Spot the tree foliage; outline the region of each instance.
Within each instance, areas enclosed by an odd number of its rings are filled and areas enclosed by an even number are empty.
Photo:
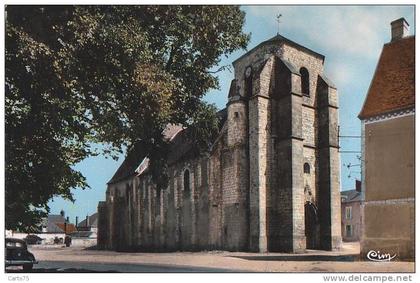
[[[212,71],[218,64],[221,56],[245,47],[249,39],[242,31],[245,15],[235,6],[6,6],[6,49],[5,58],[6,72],[5,101],[6,145],[6,229],[31,229],[48,210],[47,202],[56,195],[74,201],[70,188],[88,188],[86,181],[81,173],[74,170],[72,166],[89,156],[98,154],[90,145],[95,142],[106,145],[104,152],[114,156],[140,139],[150,144],[151,151],[157,153],[162,140],[162,130],[169,123],[191,126],[198,125],[209,127],[206,131],[193,131],[197,136],[197,144],[204,146],[218,124],[214,122],[214,109],[202,102],[201,98],[208,90],[219,87],[217,77]]]

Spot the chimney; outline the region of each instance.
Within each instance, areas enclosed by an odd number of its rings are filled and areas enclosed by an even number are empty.
[[[67,216],[66,219],[66,223],[69,223],[69,216]]]
[[[61,209],[60,214],[63,218],[65,215],[65,214],[64,210],[62,210]]]
[[[76,216],[75,219],[75,225],[77,228],[78,224],[78,216]]]
[[[361,181],[357,180],[355,180],[356,191],[359,192],[361,192]]]
[[[90,226],[89,225],[89,217],[87,214],[86,219],[86,227]]]
[[[391,37],[392,35],[391,41],[393,41],[398,40],[407,36],[409,32],[409,25],[407,21],[403,18],[401,18],[391,22]]]

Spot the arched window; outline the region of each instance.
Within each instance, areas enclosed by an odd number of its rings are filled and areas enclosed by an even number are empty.
[[[185,192],[189,192],[190,190],[190,173],[188,169],[187,168],[184,172],[184,190]]]
[[[309,74],[307,69],[303,67],[300,69],[301,81],[301,91],[303,95],[308,96],[309,96],[310,92],[309,87]]]
[[[310,174],[310,165],[308,163],[304,163],[304,173],[306,174]]]

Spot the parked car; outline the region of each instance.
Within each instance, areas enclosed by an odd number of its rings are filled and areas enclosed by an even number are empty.
[[[32,245],[41,244],[43,239],[36,235],[30,234],[28,234],[24,239],[27,245]]]
[[[22,266],[24,271],[28,271],[32,270],[34,264],[38,263],[35,258],[34,255],[27,250],[27,246],[24,240],[12,238],[5,238],[6,260],[6,267],[11,266]]]

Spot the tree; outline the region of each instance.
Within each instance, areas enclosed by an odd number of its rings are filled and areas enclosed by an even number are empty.
[[[203,125],[210,127],[207,131],[193,131],[196,135],[203,134],[198,143],[204,145],[206,136],[210,137],[216,123],[202,118],[215,119],[214,110],[200,100],[207,91],[218,86],[218,80],[214,71],[221,57],[247,45],[250,36],[243,33],[244,13],[235,6],[6,6],[6,97],[5,101],[6,147],[6,228],[30,230],[49,210],[47,202],[56,195],[74,201],[71,188],[87,188],[86,179],[71,167],[90,155],[100,154],[90,146],[93,142],[105,144],[104,153],[113,156],[141,140],[150,146],[151,157],[159,154],[159,149],[162,145],[162,130],[169,123],[182,124],[186,126]]]

